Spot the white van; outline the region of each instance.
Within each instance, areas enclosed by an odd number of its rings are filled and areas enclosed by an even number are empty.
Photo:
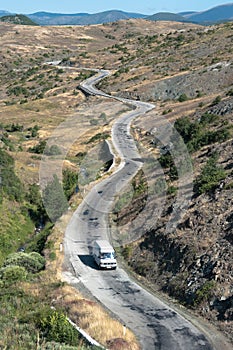
[[[104,240],[96,240],[93,245],[93,257],[96,263],[99,267],[101,269],[116,269],[117,265],[116,259],[116,255],[114,249],[108,241]]]

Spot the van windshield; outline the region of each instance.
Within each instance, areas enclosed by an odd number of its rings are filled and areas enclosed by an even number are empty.
[[[110,253],[102,253],[101,255],[101,259],[114,259],[115,258],[115,254],[112,252],[108,252]]]

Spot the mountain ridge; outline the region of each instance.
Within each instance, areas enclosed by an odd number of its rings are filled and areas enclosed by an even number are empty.
[[[212,22],[217,22],[221,21],[230,20],[233,18],[233,3],[230,4],[220,5],[205,11],[196,13],[189,15],[186,17],[187,19],[198,23]]]
[[[31,14],[27,16],[41,25],[57,25],[55,24],[64,25],[68,24],[71,25],[85,25],[98,24],[110,22],[114,22],[120,20],[132,18],[144,18],[147,16],[142,14],[136,13],[126,12],[119,10],[108,10],[110,11],[105,11],[97,13],[91,14],[80,13],[74,14],[51,14],[47,13],[47,18],[44,12],[42,16],[37,13]]]
[[[158,21],[165,20],[181,22],[189,22],[203,24],[211,24],[233,20],[233,3],[229,3],[227,4],[219,5],[204,11],[184,11],[179,13],[163,12],[159,12],[151,15],[147,15],[139,13],[121,11],[123,10],[114,9],[96,13],[78,13],[70,14],[56,13],[41,11],[25,15],[33,21],[40,25],[85,25],[100,24],[133,18],[143,18],[149,20],[154,20]],[[16,15],[5,10],[0,10],[0,17],[8,15]]]

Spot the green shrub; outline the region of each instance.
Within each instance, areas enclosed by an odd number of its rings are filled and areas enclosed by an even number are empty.
[[[200,194],[212,191],[218,186],[220,180],[224,179],[226,176],[226,174],[223,168],[219,166],[217,166],[217,161],[218,157],[215,154],[211,156],[202,170],[201,174],[197,177],[194,188],[197,193]]]
[[[215,281],[213,280],[209,281],[207,281],[196,291],[194,301],[194,305],[200,304],[201,302],[209,300],[209,299],[213,294],[215,285]]]
[[[13,266],[17,266],[25,268],[27,272],[34,273],[36,273],[44,269],[45,265],[45,259],[39,254],[35,252],[30,253],[26,253],[21,252],[17,253],[14,253],[9,255],[4,262],[3,267]]]
[[[40,192],[39,186],[36,184],[33,184],[29,185],[28,190],[26,195],[26,199],[29,203],[27,206],[30,217],[36,225],[40,224],[41,221],[45,222],[48,218],[45,209],[43,205],[42,198]]]
[[[220,119],[218,115],[210,113],[206,113],[208,112],[205,113],[201,116],[200,123],[205,126],[208,124],[214,123]]]
[[[35,137],[38,136],[39,127],[40,126],[37,125],[33,126],[34,127],[28,129],[30,132],[31,130],[31,137]]]
[[[29,90],[27,88],[17,85],[19,86],[16,86],[12,88],[10,88],[7,92],[8,95],[13,95],[17,96],[24,95],[26,97],[28,97],[30,94]]]
[[[45,247],[47,239],[49,236],[51,232],[51,230],[53,226],[52,224],[48,224],[46,228],[41,231],[42,232],[37,233],[37,235],[33,236],[33,239],[27,245],[27,251],[32,252],[36,252],[40,254],[42,254],[43,251]]]
[[[35,258],[41,265],[43,269],[45,266],[45,262],[46,262],[44,257],[40,254],[38,252],[32,251],[34,252],[29,253],[29,256]]]
[[[90,143],[101,140],[104,140],[108,138],[109,137],[110,137],[109,133],[104,132],[102,133],[98,133],[92,137],[87,141],[87,144]]]
[[[56,253],[55,252],[51,252],[49,255],[49,259],[52,261],[55,261],[56,259]]]
[[[29,185],[26,197],[27,201],[29,201],[29,203],[39,206],[41,203],[41,196],[40,194],[39,185],[38,185],[34,183],[34,184]]]
[[[28,151],[32,153],[41,154],[43,154],[46,147],[46,142],[45,140],[41,140],[38,144],[32,147],[30,147]]]
[[[188,117],[182,117],[184,118],[177,119],[174,124],[174,126],[177,131],[183,139],[185,143],[187,143],[193,138],[197,136],[200,132],[200,125],[197,123],[192,123]]]
[[[19,125],[18,123],[14,124],[16,123],[13,123],[11,124],[7,126],[6,125],[6,130],[9,132],[23,131],[23,125]]]
[[[79,342],[79,338],[80,336],[78,332],[69,322],[64,314],[60,311],[54,310],[50,308],[44,308],[38,313],[36,322],[37,326],[41,331],[43,336],[49,341],[53,341],[70,345],[77,346]]]
[[[162,167],[166,169],[169,169],[169,176],[171,180],[176,180],[178,178],[178,174],[177,169],[174,162],[172,155],[169,153],[167,153],[159,157],[159,159],[158,159]]]
[[[77,187],[78,181],[78,174],[75,172],[67,168],[63,172],[63,188],[67,199],[69,200],[73,194],[74,194]]]
[[[162,115],[165,115],[172,112],[172,111],[171,107],[170,109],[163,110]]]
[[[211,105],[213,106],[221,102],[221,96],[218,95],[213,101]]]
[[[169,188],[168,186],[167,193],[169,195],[175,195],[177,192],[178,188],[174,186],[170,186]]]
[[[19,281],[23,281],[26,280],[27,274],[25,267],[21,266],[14,265],[10,265],[0,269],[0,279],[5,283],[9,284],[13,284]]]
[[[170,153],[167,153],[165,154],[161,156],[160,155],[159,161],[162,167],[164,168],[168,168],[172,166],[174,164],[173,159]]]
[[[1,187],[2,191],[11,199],[18,201],[21,201],[23,197],[23,191],[24,193],[23,187],[19,179],[16,175],[14,171],[14,160],[5,150],[1,149],[0,150],[0,167]]]
[[[208,128],[210,124],[217,123],[220,119],[218,115],[208,113],[204,113],[201,117],[199,122],[191,122],[188,117],[184,117],[179,119],[175,121],[174,126],[177,131],[183,139],[189,151],[192,152],[199,150],[201,147],[217,142],[223,142],[230,138],[231,135],[229,130],[227,127],[223,127],[220,129],[213,131],[209,130]]]
[[[188,141],[187,146],[190,152],[193,152],[198,150],[204,146],[212,144],[216,142],[223,142],[230,138],[230,131],[226,128],[224,128],[216,131],[204,131],[198,135],[189,142]]]
[[[178,99],[179,102],[184,102],[188,100],[189,99],[187,95],[184,93],[180,95]]]

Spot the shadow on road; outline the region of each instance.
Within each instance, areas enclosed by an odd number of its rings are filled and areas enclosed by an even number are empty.
[[[86,265],[87,266],[91,267],[92,269],[99,270],[98,266],[97,265],[94,260],[92,255],[78,255],[78,256],[82,263]]]

